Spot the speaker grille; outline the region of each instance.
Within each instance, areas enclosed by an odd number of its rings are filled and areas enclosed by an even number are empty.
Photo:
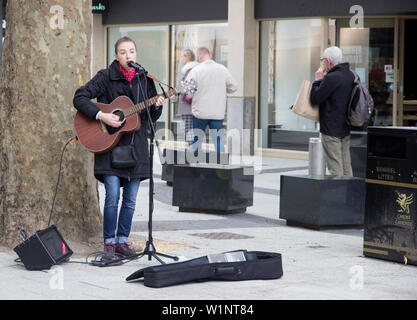
[[[73,253],[54,225],[53,225],[45,229],[37,232],[33,235],[14,248],[15,251],[21,259],[23,263],[28,270],[37,270],[48,269],[53,265],[66,260]]]
[[[62,250],[62,249],[64,245],[66,249],[66,247],[63,241],[59,235],[55,232],[53,230],[49,230],[49,231],[43,234],[40,234],[39,236],[42,242],[45,246],[54,260],[56,261],[62,256],[66,254],[66,250]]]

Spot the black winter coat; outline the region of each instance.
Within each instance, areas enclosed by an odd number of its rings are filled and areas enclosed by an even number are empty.
[[[138,79],[136,75],[129,84],[119,68],[118,62],[114,60],[108,69],[100,70],[88,83],[76,90],[73,101],[74,107],[79,111],[91,119],[94,119],[100,109],[90,100],[97,98],[97,102],[108,104],[118,97],[123,95],[127,96],[136,104],[144,99],[138,84]],[[143,180],[149,178],[149,159],[147,125],[148,121],[146,110],[142,110],[140,114],[141,122],[141,126],[139,130],[134,133],[134,142],[136,154],[138,161],[135,167],[123,169],[115,169],[111,167],[111,150],[103,154],[95,154],[94,171],[94,175],[99,181],[103,182],[103,175],[114,175],[126,179],[137,178]],[[143,90],[147,93],[148,99],[157,95],[154,81],[140,74],[140,78]],[[162,110],[162,105],[159,109],[151,105],[150,112],[153,123],[160,117]],[[117,145],[123,145],[131,143],[132,134],[124,134]]]
[[[350,134],[350,126],[348,120],[347,109],[354,84],[354,76],[349,67],[349,63],[340,63],[335,66],[325,75],[323,79],[314,81],[312,85],[310,100],[313,105],[319,105],[319,110],[320,132],[326,135],[334,137],[342,138]]]

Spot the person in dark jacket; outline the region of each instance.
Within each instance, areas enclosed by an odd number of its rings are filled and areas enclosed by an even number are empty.
[[[118,169],[113,168],[111,164],[111,150],[102,154],[94,154],[94,176],[105,185],[105,200],[103,216],[103,227],[104,251],[111,254],[110,256],[114,258],[116,254],[124,257],[136,254],[129,246],[127,242],[135,209],[137,195],[140,181],[149,178],[149,157],[147,135],[148,116],[146,110],[140,112],[141,124],[140,129],[132,134],[124,134],[117,145],[124,145],[132,143],[132,137],[138,163],[133,167]],[[109,104],[119,96],[127,96],[136,104],[157,95],[154,82],[143,74],[135,76],[135,69],[128,66],[129,61],[136,62],[137,49],[134,41],[126,36],[115,42],[115,59],[107,69],[100,70],[90,81],[76,90],[73,101],[74,107],[90,119],[100,120],[109,126],[116,128],[120,127],[122,123],[117,115],[103,112],[90,100],[96,98],[97,102]],[[163,97],[159,97],[154,105],[150,107],[150,113],[153,123],[159,118],[162,111],[161,107],[165,100]],[[117,214],[121,188],[123,188],[123,197],[120,212]],[[140,89],[138,80],[143,88]],[[146,98],[142,94],[142,89],[145,94]]]
[[[352,91],[354,84],[354,76],[350,69],[349,63],[346,62],[342,63],[342,52],[340,48],[336,47],[330,47],[325,50],[321,59],[323,65],[315,73],[315,80],[312,85],[310,100],[313,105],[319,105],[319,116],[321,137],[327,166],[332,175],[343,176],[352,176],[352,171],[350,155],[350,125],[348,121],[348,114],[347,110]]]

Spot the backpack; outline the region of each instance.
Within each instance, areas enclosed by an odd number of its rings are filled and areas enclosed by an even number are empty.
[[[354,86],[352,90],[351,96],[348,107],[348,119],[351,125],[356,126],[361,126],[369,119],[374,107],[374,102],[372,97],[368,90],[366,84],[361,82],[359,77],[356,72],[352,71],[355,77],[354,82]],[[355,94],[359,91],[359,96],[356,105],[352,105]]]

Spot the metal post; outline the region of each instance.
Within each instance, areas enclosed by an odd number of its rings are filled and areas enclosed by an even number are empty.
[[[321,141],[321,138],[317,138],[311,137],[313,138],[309,138],[309,175],[320,176],[324,176],[326,172],[326,166],[324,158],[324,153]]]

